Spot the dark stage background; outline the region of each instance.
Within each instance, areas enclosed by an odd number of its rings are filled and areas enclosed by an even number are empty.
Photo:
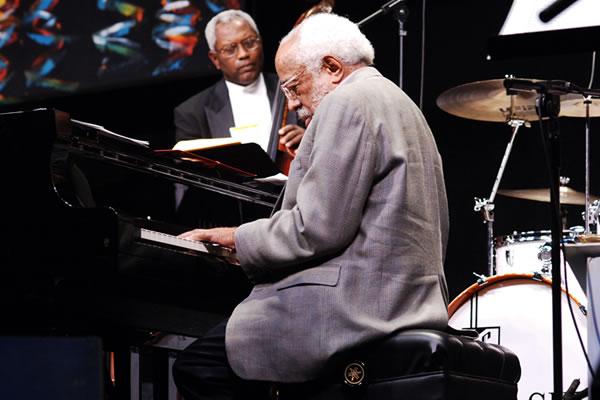
[[[508,59],[503,61],[486,60],[486,39],[498,32],[510,6],[510,1],[448,0],[428,0],[426,4],[424,86],[422,109],[435,135],[444,163],[451,221],[450,239],[445,266],[452,298],[477,280],[471,273],[486,273],[486,227],[480,215],[473,211],[474,197],[488,197],[512,129],[504,123],[484,122],[459,118],[446,113],[436,106],[436,98],[445,90],[461,84],[482,80],[499,79],[509,74],[524,78],[567,80],[586,87],[590,79],[592,53]],[[183,100],[214,82],[219,77],[205,57],[197,63],[198,73],[194,76],[163,76],[156,78],[125,80],[107,89],[91,88],[84,93],[56,96],[1,108],[7,110],[44,105],[58,108],[70,113],[73,118],[95,123],[122,134],[149,140],[158,148],[171,146],[173,141],[172,109]],[[538,123],[533,123],[531,128],[522,128],[518,135],[500,187],[507,189],[539,188],[548,186]],[[304,0],[266,1],[246,1],[246,9],[255,16],[265,42],[265,70],[271,70],[278,40],[291,28],[298,17],[315,3]],[[497,196],[495,236],[505,235],[515,231],[550,230],[550,217],[548,204]],[[419,105],[421,77],[422,1],[408,1],[409,15],[405,27],[407,31],[404,50],[404,89]],[[391,15],[385,15],[363,27],[363,31],[372,42],[376,52],[376,65],[383,74],[394,81],[398,82],[398,25]],[[584,192],[584,120],[579,118],[561,118],[563,175],[571,178],[570,187]],[[357,22],[369,15],[386,1],[381,0],[365,2],[339,0],[333,10]],[[592,153],[591,192],[600,194],[600,187],[595,175],[598,168],[598,158],[595,154],[597,122],[591,121]],[[567,206],[569,226],[584,224],[581,215],[583,207]],[[206,49],[202,35],[195,56],[202,56]],[[80,61],[72,59],[70,68],[77,69]]]

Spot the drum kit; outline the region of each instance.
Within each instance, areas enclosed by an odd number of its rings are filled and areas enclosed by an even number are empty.
[[[503,345],[512,350],[519,356],[522,370],[518,393],[518,400],[552,399],[553,383],[552,322],[551,231],[516,232],[510,235],[494,237],[493,227],[494,215],[494,201],[496,194],[508,197],[550,203],[550,188],[510,190],[498,190],[519,127],[539,121],[536,105],[537,94],[532,91],[507,92],[504,78],[463,84],[445,91],[437,99],[437,105],[443,110],[453,115],[473,120],[506,123],[512,128],[512,135],[508,143],[489,198],[475,198],[475,211],[480,212],[487,226],[488,276],[477,275],[479,280],[456,297],[449,306],[449,325],[459,329],[469,328],[477,330],[481,340]],[[586,312],[587,298],[563,253],[561,257],[563,379],[565,390],[576,378],[586,387],[588,366],[583,348],[587,342]],[[561,178],[559,192],[560,204],[586,206],[583,215],[585,226],[563,230],[562,243],[572,243],[594,241],[600,237],[598,219],[600,199],[589,194],[589,118],[600,116],[600,101],[577,94],[560,95],[560,117],[582,117],[586,119],[586,188],[584,194],[568,187],[569,179]],[[596,231],[592,233],[590,226],[595,226]]]

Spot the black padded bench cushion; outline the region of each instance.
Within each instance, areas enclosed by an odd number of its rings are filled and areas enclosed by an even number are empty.
[[[517,383],[520,377],[520,366],[517,356],[509,350],[500,346],[478,341],[473,338],[432,330],[415,329],[400,332],[381,342],[366,346],[354,352],[340,355],[333,363],[349,362],[352,358],[364,362],[369,380],[395,378],[427,372],[446,371],[460,374],[501,380],[513,383]]]
[[[453,331],[445,332],[421,329],[400,331],[384,340],[341,353],[332,359],[319,380],[300,384],[290,384],[272,383],[270,399],[287,400],[451,400],[516,400],[517,386],[521,371],[518,357],[509,350],[498,345],[485,343],[468,336],[469,332]],[[353,382],[348,381],[349,372],[359,378]]]

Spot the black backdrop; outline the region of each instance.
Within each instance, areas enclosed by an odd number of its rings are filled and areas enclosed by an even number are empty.
[[[480,215],[473,211],[474,197],[488,197],[512,129],[504,123],[474,121],[449,115],[436,106],[435,100],[444,90],[461,84],[482,80],[503,78],[507,73],[526,78],[567,80],[585,87],[590,79],[592,53],[564,54],[547,57],[514,58],[502,61],[486,60],[486,39],[498,31],[510,6],[511,1],[447,0],[427,0],[426,5],[423,111],[435,135],[444,163],[451,221],[450,239],[445,267],[452,298],[476,280],[472,273],[486,273],[486,228]],[[166,147],[172,144],[172,107],[219,78],[216,72],[209,76],[148,82],[80,95],[50,99],[34,104],[53,106],[70,112],[72,117],[100,124],[111,130],[134,137],[150,139],[155,147]],[[521,128],[500,187],[514,189],[547,187],[547,179],[538,124],[533,123],[531,128]],[[247,1],[249,12],[254,15],[265,41],[265,68],[271,71],[278,40],[291,28],[298,17],[316,2],[303,0],[269,1]],[[551,227],[548,204],[497,196],[495,236],[505,235],[515,231],[543,230]],[[421,39],[423,0],[408,0],[409,16],[404,28],[408,31],[404,45],[404,89],[418,104],[420,99]],[[372,42],[376,52],[376,65],[384,75],[398,82],[398,25],[391,15],[385,15],[363,27],[363,31]],[[563,175],[571,178],[570,186],[579,191],[584,191],[584,120],[580,118],[561,118]],[[333,12],[344,15],[357,22],[369,15],[386,1],[381,0],[366,2],[338,0]],[[600,188],[595,175],[598,165],[595,149],[597,124],[592,119],[592,179],[591,183],[592,193],[600,193]],[[569,226],[583,224],[581,206],[567,206]]]

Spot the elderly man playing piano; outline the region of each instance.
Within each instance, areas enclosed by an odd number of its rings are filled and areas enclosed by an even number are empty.
[[[176,384],[186,400],[209,399],[253,398],[270,382],[301,382],[316,379],[329,358],[340,351],[378,339],[407,328],[445,329],[447,325],[447,292],[443,268],[448,226],[447,205],[441,160],[431,132],[421,112],[405,93],[371,66],[374,56],[372,45],[353,22],[333,14],[317,14],[306,19],[282,40],[276,56],[276,67],[290,109],[295,110],[307,122],[307,129],[291,168],[282,208],[270,218],[232,227],[190,231],[180,236],[191,239],[214,242],[237,249],[240,266],[255,285],[247,299],[237,306],[230,317],[181,353],[173,369]]]

